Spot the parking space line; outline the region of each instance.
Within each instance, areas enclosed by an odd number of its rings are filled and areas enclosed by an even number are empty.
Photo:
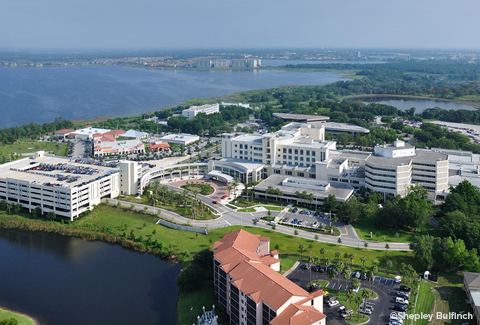
[[[339,290],[341,290],[342,285],[340,285],[338,289]]]

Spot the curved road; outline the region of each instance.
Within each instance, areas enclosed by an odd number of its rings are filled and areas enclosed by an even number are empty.
[[[188,219],[174,212],[165,209],[155,208],[156,211],[160,210],[163,217],[176,223],[181,224],[188,224],[193,226],[212,229],[235,225],[247,226],[253,226],[252,219],[266,216],[267,212],[244,213],[235,211],[222,204],[213,204],[212,199],[207,196],[198,194],[197,199],[201,201],[218,213],[218,219],[208,220],[194,220]],[[354,228],[350,225],[346,225],[337,221],[336,225],[341,231],[341,236],[338,237],[324,234],[306,231],[301,228],[296,228],[280,225],[276,225],[276,231],[282,233],[290,235],[294,235],[294,230],[298,231],[298,237],[315,240],[315,235],[318,235],[318,241],[333,244],[338,244],[338,238],[341,237],[342,241],[341,245],[346,246],[363,248],[365,242],[368,242],[368,249],[385,250],[385,242],[379,242],[367,241],[359,239]],[[108,200],[113,204],[120,202],[122,206],[129,207],[134,203],[135,209],[143,211],[146,206],[148,211],[154,213],[154,207],[125,201],[113,199]],[[389,243],[389,250],[396,251],[410,251],[409,243]],[[291,217],[296,215],[277,211],[271,211],[271,216],[278,216],[281,212],[283,217]],[[267,221],[261,220],[255,226],[271,230],[271,226],[267,225]],[[183,189],[169,185],[164,184],[171,190],[181,193]]]

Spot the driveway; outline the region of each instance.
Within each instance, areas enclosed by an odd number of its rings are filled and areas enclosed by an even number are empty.
[[[369,299],[368,302],[374,304],[374,310],[370,318],[369,324],[388,324],[390,314],[393,310],[394,301],[398,290],[398,285],[394,284],[393,279],[388,279],[380,277],[375,277],[374,281],[370,281],[362,280],[360,289],[365,288],[373,290],[377,295],[378,299]],[[351,287],[351,279],[355,276],[353,271],[350,278],[346,283],[339,273],[332,281],[328,278],[326,273],[320,273],[301,268],[304,263],[300,263],[296,269],[286,277],[306,290],[307,284],[311,281],[319,279],[330,281],[325,289],[336,289],[342,291]],[[338,312],[338,308],[329,309],[328,305],[324,304],[324,314],[327,315],[327,324],[332,325],[336,325],[345,324],[345,320],[341,318]],[[347,303],[346,308],[350,308]],[[345,291],[340,294],[344,295]]]
[[[211,194],[207,196],[214,200],[220,201],[223,196],[226,195],[228,196],[228,192],[226,184],[223,183],[218,181],[209,181],[198,179],[190,179],[188,180],[184,180],[173,182],[168,183],[168,185],[179,187],[183,185],[186,185],[187,181],[189,183],[205,183],[213,187],[215,191]]]

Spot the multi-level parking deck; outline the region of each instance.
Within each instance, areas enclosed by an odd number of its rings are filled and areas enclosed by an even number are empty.
[[[99,204],[102,197],[115,197],[119,194],[120,180],[118,165],[114,163],[96,163],[91,160],[76,160],[51,156],[45,156],[42,151],[34,156],[5,164],[0,166],[0,200],[6,200],[8,204],[20,204],[30,211],[38,207],[43,213],[54,212],[57,217],[63,217],[72,220],[80,214],[95,205]]]

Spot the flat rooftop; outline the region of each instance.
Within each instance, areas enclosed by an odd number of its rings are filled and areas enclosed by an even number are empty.
[[[370,130],[354,124],[346,123],[329,122],[325,122],[324,124],[326,132],[327,131],[331,131],[348,132],[361,133],[366,134],[370,133]]]
[[[344,183],[334,182],[330,182],[330,187],[325,191],[311,189],[307,189],[303,187],[299,187],[285,186],[281,184],[285,179],[298,180],[300,183],[306,180],[305,178],[301,178],[284,175],[276,175],[274,174],[269,177],[255,186],[255,190],[261,190],[266,191],[270,185],[271,186],[276,189],[280,189],[284,193],[293,194],[297,191],[303,192],[305,190],[309,193],[313,193],[315,197],[325,198],[332,194],[338,199],[344,201],[353,194],[353,188],[349,185]]]
[[[337,156],[342,158],[359,159],[364,160],[368,158],[372,153],[372,152],[353,151],[351,150],[342,150],[340,151],[330,151],[330,156],[337,155]]]
[[[160,139],[165,140],[182,140],[182,141],[194,138],[198,138],[200,137],[196,135],[181,133],[183,134],[172,134],[164,136]]]
[[[281,113],[273,113],[273,116],[279,118],[286,120],[300,122],[310,122],[321,121],[325,121],[330,119],[328,116],[314,115],[299,114]]]
[[[259,136],[247,134],[245,135],[244,135],[234,138],[234,140],[241,141],[251,142],[256,143],[260,145],[262,144],[262,136]]]
[[[9,163],[0,165],[0,178],[8,179],[8,178],[30,183],[34,183],[40,185],[49,186],[53,185],[65,188],[73,188],[82,184],[90,182],[102,177],[119,172],[119,167],[108,167],[109,162],[102,165],[89,164],[94,160],[88,159],[81,159],[85,162],[75,162],[75,159],[59,157],[42,156],[34,159],[27,158]],[[109,163],[113,166],[119,166],[115,163]],[[45,184],[50,182],[50,185]]]

